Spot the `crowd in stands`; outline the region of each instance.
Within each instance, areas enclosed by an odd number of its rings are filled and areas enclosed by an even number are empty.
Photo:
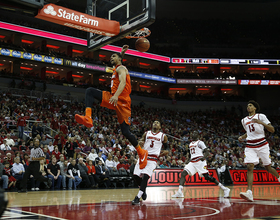
[[[111,186],[111,177],[114,172],[124,172],[129,179],[132,175],[138,156],[135,149],[124,137],[121,133],[115,112],[101,107],[97,103],[93,107],[93,113],[94,125],[90,130],[76,123],[73,116],[84,111],[84,103],[65,103],[61,100],[20,97],[7,93],[0,93],[1,110],[0,119],[0,137],[1,147],[0,156],[1,160],[0,171],[1,178],[4,182],[4,188],[12,187],[21,179],[25,169],[29,164],[29,157],[30,151],[34,146],[34,138],[38,138],[46,157],[45,161],[41,161],[41,171],[44,176],[53,180],[52,188],[75,189],[81,182],[81,187],[88,188],[107,187]],[[189,158],[188,144],[190,143],[190,132],[196,130],[200,132],[200,137],[210,149],[211,155],[207,160],[208,167],[219,169],[225,166],[231,169],[245,168],[244,160],[244,146],[237,141],[239,135],[245,133],[239,120],[244,116],[241,107],[228,109],[200,111],[193,112],[168,110],[163,108],[152,108],[141,105],[132,107],[132,121],[131,130],[137,137],[141,137],[145,131],[151,129],[151,125],[154,120],[160,120],[163,132],[176,138],[168,137],[168,148],[161,150],[169,150],[168,154],[161,154],[158,163],[159,168],[182,168]],[[280,130],[280,122],[279,117],[271,116],[269,118],[275,128],[275,134],[267,133],[267,139],[269,143],[273,168],[280,168],[280,152],[279,148],[280,140],[278,135]],[[31,190],[38,190],[45,186],[35,182],[30,178]],[[43,124],[53,129],[52,133],[48,134],[43,129]],[[263,168],[262,162],[255,169]],[[9,185],[7,181],[3,176],[9,177]],[[22,127],[26,131],[23,135]]]

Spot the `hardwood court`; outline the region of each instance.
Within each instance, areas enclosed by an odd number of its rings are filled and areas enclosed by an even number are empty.
[[[171,199],[171,195],[177,190],[177,187],[147,187],[148,199],[137,206],[132,206],[131,202],[137,193],[138,189],[117,189],[62,191],[45,191],[31,192],[20,194],[16,192],[8,192],[9,205],[7,210],[2,217],[2,219],[81,219],[85,220],[90,219],[114,220],[121,219],[147,219],[151,220],[156,219],[244,219],[252,218],[263,219],[280,219],[280,185],[256,185],[253,190],[254,202],[248,202],[239,198],[239,192],[246,190],[246,186],[231,186],[230,198],[223,198],[223,193],[217,186],[208,186],[184,187],[185,199]]]

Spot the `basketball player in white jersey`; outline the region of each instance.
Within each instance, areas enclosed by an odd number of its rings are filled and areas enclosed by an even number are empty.
[[[255,101],[251,100],[248,102],[247,109],[249,115],[241,120],[241,122],[246,132],[246,133],[238,138],[239,142],[244,142],[246,139],[245,156],[244,162],[247,164],[247,178],[248,188],[247,192],[240,192],[240,197],[246,200],[253,202],[252,188],[253,182],[253,175],[254,165],[258,165],[260,157],[266,170],[277,178],[280,183],[280,179],[279,175],[275,169],[271,167],[271,162],[269,149],[269,145],[265,138],[264,128],[266,128],[269,132],[274,133],[274,128],[271,124],[269,120],[267,119],[266,115],[257,113],[260,109],[259,104]]]
[[[150,130],[144,133],[139,143],[141,146],[144,142],[144,147],[142,148],[148,151],[147,164],[143,169],[140,169],[139,164],[139,158],[138,160],[134,170],[134,179],[138,186],[140,186],[140,190],[135,198],[132,202],[133,205],[139,204],[141,196],[144,201],[147,198],[146,189],[148,181],[153,172],[153,171],[156,167],[157,161],[161,151],[162,146],[163,144],[166,148],[167,146],[167,136],[163,133],[160,131],[161,127],[161,125],[159,121],[154,121],[152,126],[152,130]]]
[[[195,131],[191,134],[192,141],[189,146],[191,156],[190,160],[184,168],[183,172],[181,174],[179,189],[176,193],[176,194],[172,195],[172,198],[180,198],[184,197],[183,192],[182,192],[185,181],[186,176],[189,175],[191,176],[197,173],[202,177],[202,175],[205,179],[215,183],[217,185],[224,191],[224,197],[228,197],[230,192],[230,189],[224,186],[220,183],[213,177],[209,175],[207,168],[206,158],[207,158],[209,154],[209,149],[205,146],[204,142],[198,139],[198,133],[199,132]]]

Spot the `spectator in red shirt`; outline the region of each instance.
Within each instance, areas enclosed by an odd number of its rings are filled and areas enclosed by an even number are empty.
[[[57,119],[57,117],[54,117],[51,123],[51,126],[50,126],[53,130],[57,131],[59,128],[59,123]],[[52,136],[52,131],[51,134]]]
[[[62,123],[60,126],[60,131],[64,132],[62,133],[66,135],[68,134],[68,127],[63,120]]]
[[[17,125],[19,132],[18,138],[19,137],[21,139],[23,138],[23,134],[24,128],[26,125],[26,121],[24,117],[24,114],[21,114],[21,117],[18,118]]]
[[[95,175],[96,173],[95,166],[94,166],[92,161],[90,159],[87,166],[88,170],[88,176],[90,180],[90,181],[93,185],[95,189],[96,188],[98,187],[98,179],[96,175]]]
[[[58,145],[60,147],[59,150],[62,150],[64,147],[66,143],[66,141],[64,137],[65,136],[61,130],[54,138],[55,139],[53,144],[56,145]],[[60,140],[60,144],[59,142]]]
[[[52,151],[52,155],[54,155],[58,161],[60,158],[60,154],[61,154],[58,150],[58,146],[56,145],[55,144],[54,151]]]
[[[124,163],[124,161],[125,161],[123,157],[122,159],[121,157],[120,162],[117,166],[118,171],[120,168],[125,168],[123,169],[127,170],[129,169],[129,165]]]

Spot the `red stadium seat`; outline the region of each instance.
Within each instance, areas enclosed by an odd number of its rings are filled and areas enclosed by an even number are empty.
[[[15,140],[14,141],[18,139],[18,137],[16,136],[11,136],[11,139]]]
[[[18,149],[19,148],[15,147],[10,148],[14,151],[18,151]]]

